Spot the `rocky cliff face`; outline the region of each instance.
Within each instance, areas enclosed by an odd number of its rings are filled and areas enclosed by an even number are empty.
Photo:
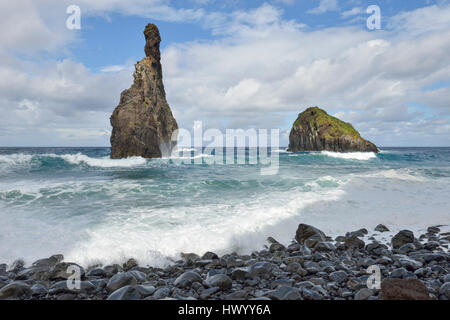
[[[377,147],[372,143],[364,139],[360,136],[359,132],[354,129],[352,125],[327,114],[325,111],[317,107],[313,107],[307,109],[299,115],[291,130],[289,140],[289,151],[295,152],[306,151],[317,151],[352,152],[378,152]]]
[[[141,156],[147,158],[156,158],[170,153],[175,144],[171,140],[172,134],[178,127],[167,102],[162,77],[162,69],[160,61],[160,46],[161,38],[158,28],[153,24],[147,24],[144,33],[146,42],[145,47],[146,57],[135,64],[134,81],[131,87],[121,93],[120,102],[111,116],[110,121],[113,128],[111,138],[111,158],[115,159],[133,156]]]

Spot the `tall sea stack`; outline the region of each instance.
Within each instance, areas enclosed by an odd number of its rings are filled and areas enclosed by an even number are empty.
[[[116,159],[134,156],[140,156],[146,158],[157,158],[170,153],[176,142],[171,141],[173,132],[179,128],[167,102],[163,83],[160,50],[161,37],[158,28],[153,24],[148,24],[145,28],[144,33],[146,42],[145,47],[146,57],[135,64],[134,82],[130,88],[125,90],[121,93],[120,102],[111,116],[110,121],[113,128],[110,140],[111,144],[111,158]]]
[[[294,123],[289,136],[289,146],[288,150],[293,152],[308,151],[323,151],[346,152],[378,152],[378,148],[371,142],[362,138],[359,133],[352,125],[327,114],[327,112],[317,107],[310,107],[300,114]]]

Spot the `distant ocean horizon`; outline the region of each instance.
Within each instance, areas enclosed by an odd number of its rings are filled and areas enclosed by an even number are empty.
[[[234,251],[249,253],[262,247],[267,237],[272,236],[282,243],[289,244],[299,223],[310,223],[333,237],[362,227],[372,230],[379,222],[386,225],[392,230],[383,237],[403,229],[409,229],[419,233],[431,225],[450,225],[450,147],[380,147],[381,153],[287,152],[286,147],[270,150],[279,156],[279,169],[276,175],[260,175],[260,164],[208,164],[180,163],[177,158],[147,159],[136,157],[118,160],[109,159],[110,147],[0,147],[0,261],[9,263],[21,257],[28,264],[37,259],[59,253],[65,254],[66,261],[75,261],[86,266],[95,263],[119,263],[133,257],[143,264],[162,266],[179,257],[180,252],[192,252],[202,254],[207,251],[222,253]],[[192,160],[211,156],[196,147],[189,151]]]
[[[4,149],[23,148],[105,148],[110,149],[110,146],[52,146],[1,146],[0,144],[0,149]],[[407,148],[450,148],[450,144],[449,146],[379,146],[377,147],[381,149],[390,148],[394,148],[398,149]],[[284,145],[286,146],[279,146],[280,149],[287,149],[289,145]],[[195,148],[195,146],[191,146],[191,148]]]

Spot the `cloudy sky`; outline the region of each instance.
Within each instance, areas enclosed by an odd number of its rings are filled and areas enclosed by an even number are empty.
[[[131,85],[134,64],[144,56],[143,28],[150,22],[157,24],[162,34],[162,53],[164,80],[168,101],[180,127],[190,129],[195,120],[204,120],[204,127],[225,128],[281,128],[281,145],[287,145],[287,135],[297,114],[309,106],[318,105],[332,114],[352,123],[364,136],[380,146],[450,146],[450,1],[412,0],[310,0],[187,0],[183,1],[167,0],[16,0],[0,1],[0,146],[109,146],[110,125],[109,117],[119,100],[120,92]],[[74,4],[81,8],[81,30],[71,30],[66,27],[67,7]],[[378,5],[381,10],[381,30],[368,30],[366,22],[370,15],[366,12],[368,5]]]

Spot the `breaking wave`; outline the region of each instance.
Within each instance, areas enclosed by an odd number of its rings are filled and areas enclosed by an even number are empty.
[[[49,159],[60,159],[71,165],[86,165],[91,167],[108,168],[129,168],[142,166],[148,163],[149,160],[142,157],[130,157],[122,159],[112,159],[108,156],[100,157],[93,157],[80,153],[74,154],[44,154],[34,155],[20,154],[0,155],[0,167],[22,166],[37,161],[42,163]],[[206,154],[196,154],[189,156],[178,156],[174,154],[172,156],[156,159],[152,159],[157,161],[166,160],[180,160],[195,159],[207,157],[212,157],[212,155]]]
[[[141,157],[131,157],[123,159],[110,159],[109,157],[97,158],[92,158],[81,153],[73,154],[57,155],[48,155],[51,157],[58,157],[72,164],[78,165],[83,163],[94,167],[110,168],[117,167],[132,167],[136,166],[143,165],[148,161]]]
[[[355,152],[343,153],[326,151],[322,151],[321,154],[331,157],[336,158],[344,159],[357,160],[366,161],[372,159],[377,158],[376,154],[373,152]]]
[[[23,154],[19,153],[21,154],[0,155],[0,165],[1,163],[12,164],[21,164],[30,162],[33,156],[31,155]]]

